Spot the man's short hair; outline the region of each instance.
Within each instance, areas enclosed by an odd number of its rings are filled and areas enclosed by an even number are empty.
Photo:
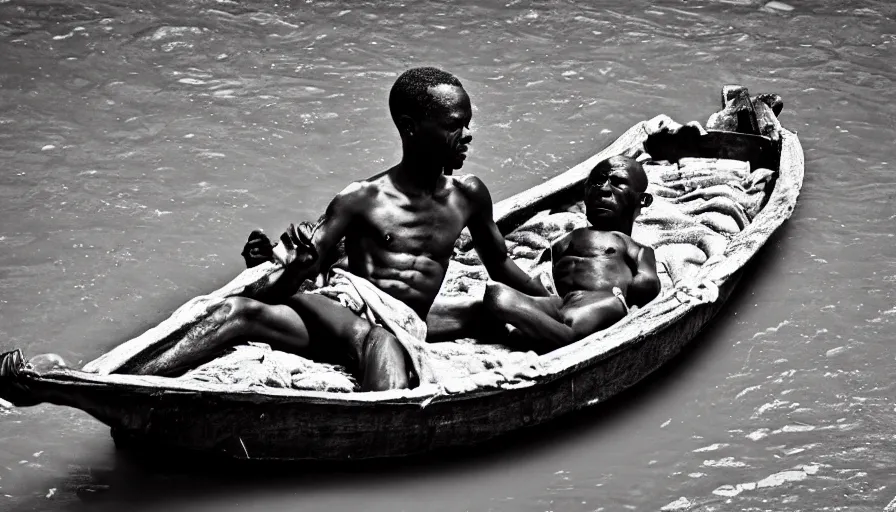
[[[407,115],[416,120],[420,120],[430,113],[437,104],[436,100],[429,92],[429,88],[444,84],[461,87],[462,85],[458,78],[452,74],[434,67],[419,67],[407,70],[398,77],[390,92],[389,99],[390,112],[394,122],[398,125],[398,121],[402,115]]]

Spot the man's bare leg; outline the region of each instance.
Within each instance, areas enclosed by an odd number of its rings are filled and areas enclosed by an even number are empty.
[[[131,370],[135,374],[170,375],[185,371],[211,359],[223,350],[249,339],[265,343],[296,353],[308,346],[309,334],[301,317],[291,307],[280,305],[270,305],[251,299],[239,297],[229,297],[205,318],[187,332],[185,336],[173,346],[154,358]]]
[[[452,297],[439,296],[427,315],[427,342],[440,342],[466,338],[492,339],[505,337],[507,333],[505,322],[499,321],[486,309],[482,299],[462,296]]]
[[[299,293],[283,302],[288,306],[295,310],[302,318],[308,330],[311,342],[315,351],[348,351],[349,357],[355,363],[358,370],[362,391],[377,391],[405,388],[409,387],[410,382],[405,350],[395,337],[387,330],[379,326],[373,325],[336,301],[320,295]]]
[[[474,325],[476,313],[481,312],[482,302],[470,297],[438,297],[432,306],[426,318],[427,330],[427,341],[438,342],[465,337],[474,330]]]
[[[586,295],[582,295],[579,300],[566,302],[561,309],[564,317],[569,322],[577,340],[599,331],[606,329],[625,317],[627,313],[623,303],[611,292],[603,293],[591,292]]]
[[[389,331],[380,326],[372,325],[363,342],[362,351],[363,351],[360,368],[361,391],[380,391],[394,389],[402,389],[410,387],[410,377],[404,348]]]
[[[559,314],[560,299],[556,296],[550,297],[531,297],[503,284],[490,282],[487,286],[484,301],[485,307],[503,321],[516,327],[524,337],[535,342],[548,342],[544,348],[553,349],[571,343],[574,339],[575,334],[572,328],[564,323]]]

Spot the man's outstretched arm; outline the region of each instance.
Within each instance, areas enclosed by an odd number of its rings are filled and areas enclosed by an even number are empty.
[[[491,196],[486,186],[476,176],[467,176],[459,180],[467,195],[473,204],[474,211],[467,224],[475,248],[489,275],[492,280],[505,284],[530,296],[549,296],[548,292],[538,279],[530,276],[520,269],[508,254],[504,238],[493,219],[493,206]]]

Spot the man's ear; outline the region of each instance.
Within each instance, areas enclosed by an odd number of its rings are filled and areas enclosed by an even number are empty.
[[[402,135],[412,137],[417,131],[417,124],[415,120],[408,115],[401,115],[399,118],[397,123],[399,131]]]
[[[641,195],[640,201],[641,207],[648,207],[652,204],[653,200],[653,198],[652,194],[646,192],[641,194]]]

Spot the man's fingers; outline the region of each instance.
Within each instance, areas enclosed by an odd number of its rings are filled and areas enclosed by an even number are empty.
[[[245,248],[249,249],[252,248],[265,248],[269,249],[273,246],[269,239],[258,239],[254,240],[250,240],[245,244]]]
[[[253,268],[270,259],[270,255],[272,255],[272,250],[270,241],[261,229],[255,229],[250,233],[241,253],[247,268]]]
[[[241,254],[246,262],[247,267],[251,268],[271,259],[273,255],[273,247],[269,238],[261,229],[255,229],[250,234]]]
[[[315,228],[315,225],[305,221],[304,221],[299,224],[296,230],[299,236],[300,240],[306,245],[312,245],[312,239]]]
[[[270,240],[268,236],[260,229],[256,229],[251,232],[248,238],[248,242],[265,241],[270,245]]]
[[[273,253],[273,249],[268,245],[249,245],[247,244],[244,248],[241,254],[245,257],[251,257],[255,258],[264,257],[266,258],[271,256]]]
[[[253,248],[260,248],[263,250],[270,251],[273,246],[268,236],[259,229],[255,229],[250,234],[248,240],[244,246],[243,254],[249,253]]]

